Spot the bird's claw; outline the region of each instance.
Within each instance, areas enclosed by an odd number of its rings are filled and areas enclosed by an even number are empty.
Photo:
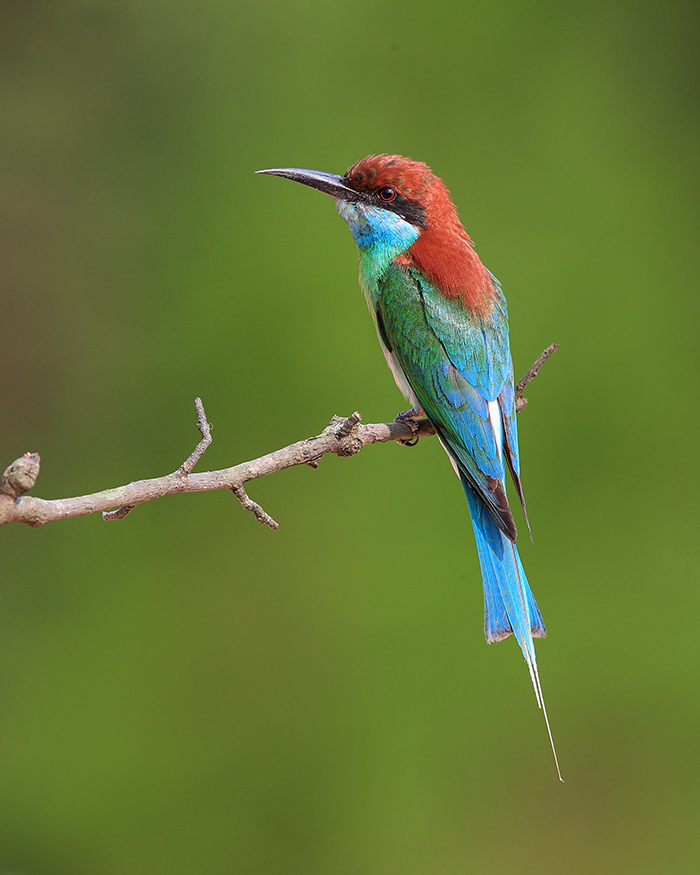
[[[412,408],[396,415],[395,422],[401,423],[407,425],[410,429],[412,434],[416,435],[419,429],[419,425],[416,419],[425,415],[423,410]],[[412,447],[418,443],[420,437],[416,436],[415,438],[399,440],[398,443],[403,446]]]

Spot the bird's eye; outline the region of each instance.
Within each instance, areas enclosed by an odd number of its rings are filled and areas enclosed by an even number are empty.
[[[384,187],[379,191],[379,195],[380,199],[386,202],[390,202],[394,200],[396,196],[396,192],[394,188],[390,187]]]

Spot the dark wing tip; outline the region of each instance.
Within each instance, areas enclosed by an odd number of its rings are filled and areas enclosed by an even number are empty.
[[[487,477],[493,498],[494,502],[494,519],[501,530],[511,542],[515,542],[517,535],[517,528],[511,511],[508,502],[503,482],[502,481]]]

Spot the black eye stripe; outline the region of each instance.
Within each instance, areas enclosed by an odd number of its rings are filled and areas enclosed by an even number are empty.
[[[425,210],[421,204],[397,193],[395,189],[388,186],[386,186],[376,190],[370,194],[370,198],[375,197],[374,203],[377,203],[384,209],[390,210],[413,224],[425,229],[427,228],[425,220]],[[389,199],[384,196],[389,191],[393,194]]]
[[[385,186],[373,188],[362,187],[360,180],[349,178],[347,176],[342,179],[343,184],[354,191],[357,201],[377,206],[395,213],[407,221],[423,229],[427,229],[425,214],[425,208],[418,202],[402,196],[391,186]],[[382,197],[383,193],[387,194],[390,190],[393,196],[388,198]]]

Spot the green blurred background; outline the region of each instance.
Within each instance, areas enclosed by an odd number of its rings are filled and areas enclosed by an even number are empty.
[[[226,492],[181,496],[143,506],[119,524],[88,517],[34,529],[17,525],[3,528],[0,592],[0,868],[33,875],[328,875],[458,875],[462,873],[692,873],[700,867],[697,493],[699,204],[698,6],[689,2],[312,2],[137,0],[4,1],[0,4],[1,126],[0,470],[25,451],[40,451],[44,468],[33,494],[48,498],[76,495],[175,470],[198,441],[192,398],[201,394],[215,431],[201,470],[232,465],[320,431],[334,412],[384,422],[405,406],[384,364],[357,282],[355,245],[329,199],[289,182],[252,175],[258,167],[299,166],[338,172],[369,152],[391,151],[428,161],[446,181],[481,255],[508,294],[516,376],[553,340],[562,347],[529,390],[530,406],[520,418],[521,449],[534,544],[521,537],[523,559],[551,634],[538,647],[540,670],[566,785],[559,784],[525,665],[515,642],[485,646],[478,566],[464,497],[436,440],[424,440],[412,451],[392,444],[257,481],[248,490],[282,525],[276,533],[260,525]]]

